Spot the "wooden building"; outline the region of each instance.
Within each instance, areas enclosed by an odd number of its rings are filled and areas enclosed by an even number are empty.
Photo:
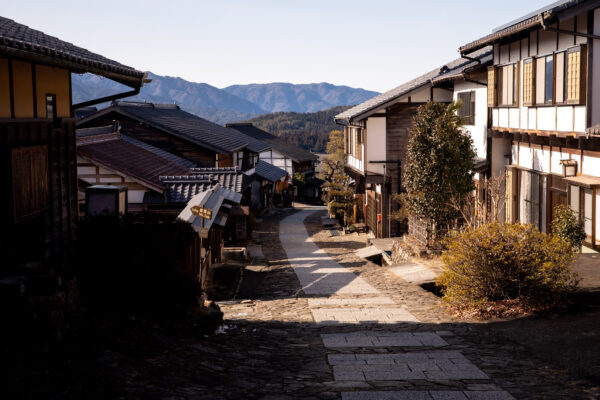
[[[0,155],[2,180],[7,183],[5,195],[0,197],[0,250],[3,258],[0,268],[0,277],[5,276],[27,274],[27,267],[46,267],[54,272],[68,260],[74,238],[77,213],[77,188],[74,109],[127,95],[137,94],[144,81],[144,73],[0,16]],[[93,73],[129,86],[132,90],[126,93],[89,101],[81,104],[72,104],[71,73]]]
[[[290,178],[294,177],[296,173],[302,174],[306,183],[304,193],[297,193],[298,197],[309,201],[316,202],[320,201],[322,181],[315,176],[316,166],[318,162],[318,157],[314,154],[288,142],[257,127],[250,123],[230,123],[227,127],[234,129],[248,136],[265,143],[270,148],[260,152],[259,159],[277,167],[287,172]]]
[[[258,160],[258,154],[269,147],[263,143],[249,138],[233,129],[229,129],[196,116],[185,111],[175,104],[159,104],[124,101],[117,101],[112,103],[110,107],[105,108],[78,121],[77,128],[84,128],[106,126],[117,122],[121,127],[122,134],[148,144],[172,154],[190,161],[200,167],[237,167],[243,170],[252,169]]]
[[[461,47],[461,54],[469,53],[493,45],[493,64],[488,71],[487,105],[490,117],[489,136],[493,141],[492,152],[506,160],[506,221],[532,224],[544,232],[550,232],[554,208],[560,204],[569,204],[584,224],[587,247],[600,248],[600,167],[600,132],[595,128],[600,122],[600,3],[589,0],[557,2],[498,28],[493,33]]]
[[[460,58],[391,90],[364,102],[336,116],[335,122],[344,126],[345,150],[347,157],[346,171],[356,182],[356,194],[361,198],[362,208],[358,213],[358,218],[363,220],[371,231],[380,239],[400,235],[400,225],[389,217],[398,206],[392,200],[393,193],[401,193],[404,189],[402,185],[402,164],[404,163],[409,136],[418,107],[430,101],[441,102],[452,102],[454,94],[453,80],[448,80],[444,83],[433,84],[434,79],[450,74],[462,74],[470,68],[480,64],[489,54],[485,50],[472,53],[469,58]]]
[[[167,186],[160,181],[160,176],[169,175],[187,175],[196,164],[144,143],[120,134],[117,124],[106,127],[77,129],[77,173],[80,217],[83,213],[85,200],[85,189],[91,185],[111,185],[127,187],[128,209],[131,212],[147,211],[153,208],[164,209],[168,202]]]

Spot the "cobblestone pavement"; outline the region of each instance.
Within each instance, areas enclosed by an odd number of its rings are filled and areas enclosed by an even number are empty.
[[[253,236],[268,261],[268,271],[252,293],[241,299],[219,303],[225,318],[222,334],[206,335],[191,327],[177,327],[128,319],[112,328],[96,324],[74,344],[58,350],[52,362],[45,360],[29,365],[30,374],[1,387],[0,398],[85,399],[258,399],[270,400],[317,399],[377,400],[386,399],[507,399],[597,399],[600,392],[587,381],[575,380],[566,373],[541,362],[518,345],[493,335],[485,326],[452,319],[445,312],[439,298],[417,286],[406,282],[391,272],[355,256],[352,250],[365,245],[362,237],[351,235],[332,237],[322,228],[321,217],[326,213],[314,210],[279,210],[259,221]],[[323,324],[316,323],[315,314],[327,313]],[[300,281],[293,269],[308,271]],[[289,241],[301,245],[307,248],[289,249]],[[352,289],[343,291],[334,290],[339,284]],[[319,291],[307,293],[301,289],[309,286]],[[280,236],[280,224],[282,232],[292,232],[292,237]],[[327,285],[311,285],[318,278]],[[397,315],[384,310],[401,310]],[[348,310],[362,310],[360,315]]]

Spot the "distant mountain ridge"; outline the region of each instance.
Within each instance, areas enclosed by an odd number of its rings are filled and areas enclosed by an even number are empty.
[[[249,85],[235,85],[220,89],[205,83],[190,82],[178,77],[161,76],[148,72],[149,77],[153,81],[143,87],[139,95],[127,98],[127,100],[161,103],[176,103],[184,110],[219,124],[249,119],[253,117],[279,111],[292,111],[301,113],[318,111],[333,107],[357,104],[375,96],[380,93],[343,86],[337,86],[327,83],[305,84],[298,85],[287,83],[255,84]],[[89,74],[80,75],[74,74],[72,81],[74,103],[127,91],[132,89],[113,81]]]
[[[327,83],[299,84],[282,83],[271,83],[267,84],[232,85],[223,89],[227,92],[249,101],[271,112],[315,112],[343,105],[355,105],[378,95],[380,93],[361,89],[357,89],[346,86],[338,86]]]

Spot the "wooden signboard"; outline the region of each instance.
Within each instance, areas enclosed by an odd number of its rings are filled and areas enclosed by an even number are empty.
[[[212,210],[206,208],[202,206],[193,206],[191,209],[192,214],[202,218],[205,219],[211,219],[212,217]]]

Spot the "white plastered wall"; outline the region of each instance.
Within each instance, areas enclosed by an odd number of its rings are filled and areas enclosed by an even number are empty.
[[[369,163],[369,161],[382,161],[386,160],[386,117],[376,117],[374,118],[368,118],[366,124],[366,150],[367,152],[365,160],[365,170],[369,172],[384,175],[384,164],[380,163]]]

